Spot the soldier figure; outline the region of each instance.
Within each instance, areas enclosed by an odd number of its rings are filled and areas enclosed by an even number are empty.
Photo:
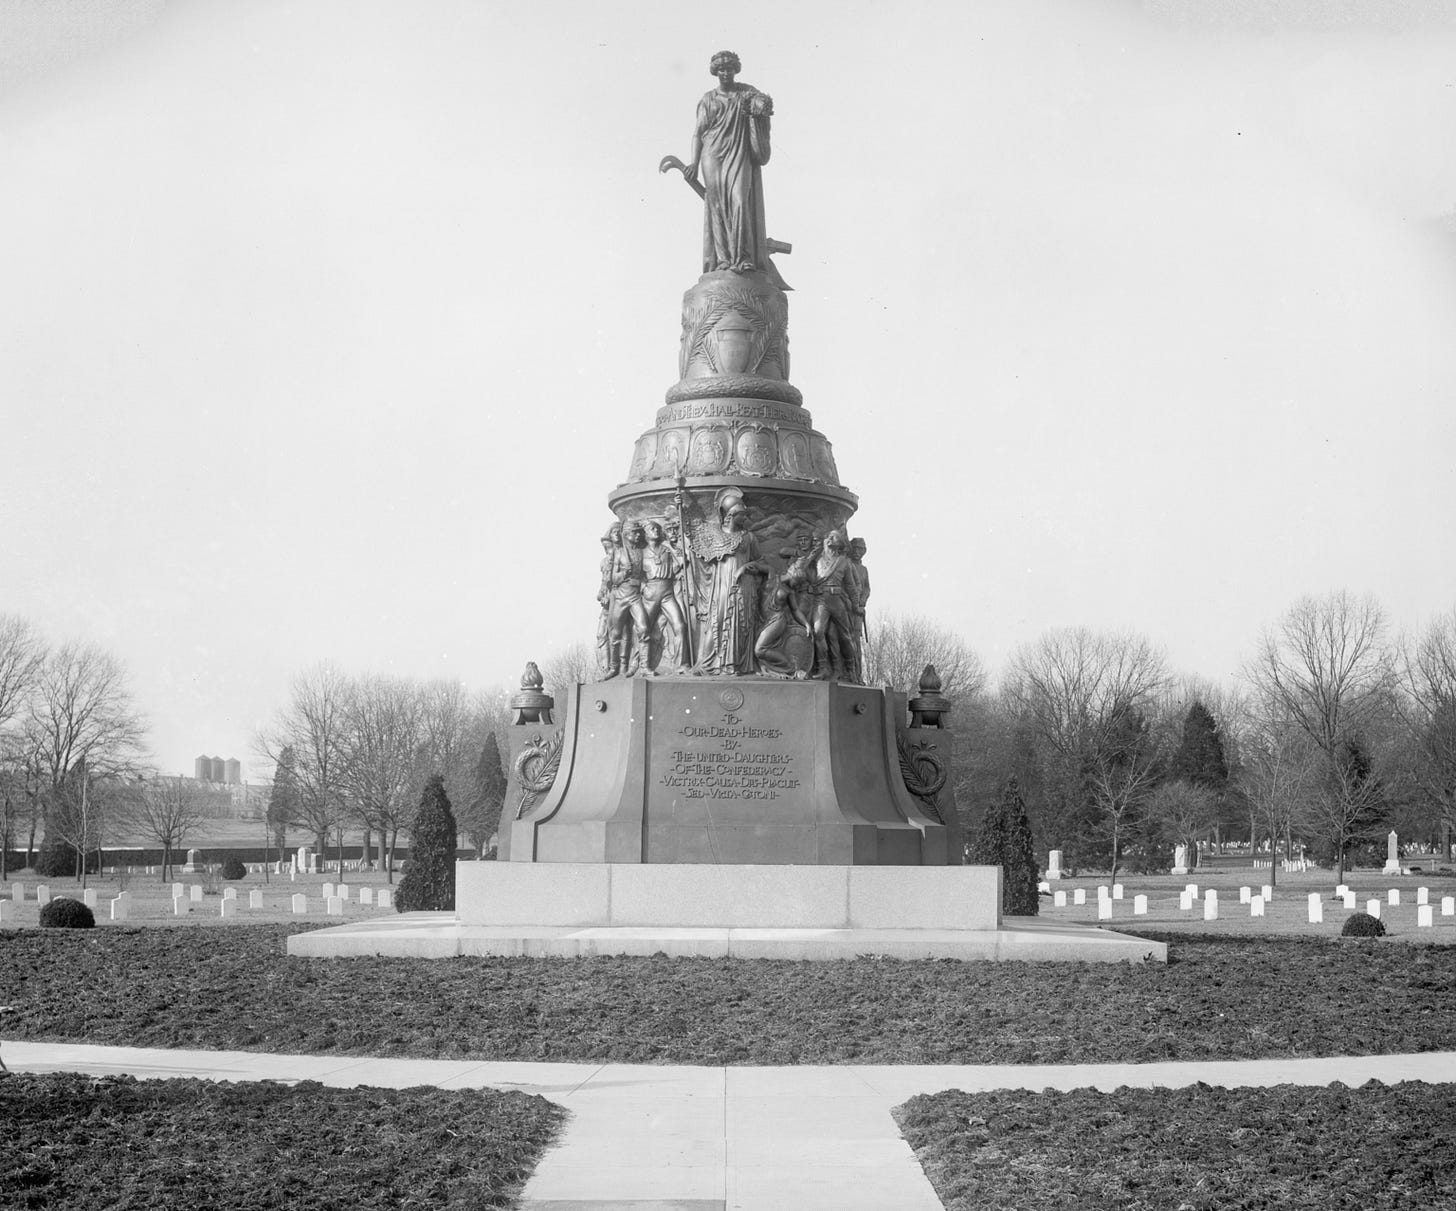
[[[686,618],[678,602],[676,594],[679,566],[682,561],[678,552],[666,544],[664,527],[654,520],[645,525],[647,545],[642,557],[643,582],[641,595],[648,643],[655,628],[661,630],[660,651],[652,672],[670,660],[678,673],[688,673],[686,629]]]

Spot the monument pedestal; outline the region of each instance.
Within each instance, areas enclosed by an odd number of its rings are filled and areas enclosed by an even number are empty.
[[[947,866],[948,831],[907,788],[901,770],[905,755],[897,722],[905,713],[902,694],[832,681],[778,681],[764,677],[627,677],[570,687],[563,722],[527,738],[555,763],[548,789],[507,804],[519,816],[509,824],[508,856],[512,863],[647,863],[863,866]],[[912,758],[924,762],[928,745],[920,746]]]

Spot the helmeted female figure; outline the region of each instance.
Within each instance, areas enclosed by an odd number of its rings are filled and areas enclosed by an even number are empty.
[[[747,526],[748,515],[742,494],[735,488],[724,488],[717,496],[719,531],[697,551],[710,570],[707,599],[707,612],[700,638],[700,654],[694,672],[722,675],[749,674],[755,671],[754,643],[758,630],[758,606],[761,578],[770,570],[760,558],[757,543]]]

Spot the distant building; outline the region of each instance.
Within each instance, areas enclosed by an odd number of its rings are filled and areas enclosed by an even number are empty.
[[[218,757],[200,756],[195,759],[194,768],[194,780],[215,783],[228,786],[236,786],[242,782],[242,766],[236,758],[225,759]]]

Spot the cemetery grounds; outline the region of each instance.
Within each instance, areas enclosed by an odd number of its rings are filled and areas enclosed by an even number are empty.
[[[1251,917],[1238,889],[1260,890],[1268,875],[1243,861],[1208,865],[1186,876],[1126,876],[1110,921],[1097,921],[1097,878],[1062,879],[1059,890],[1085,889],[1086,904],[1055,909],[1043,895],[1042,916],[1166,939],[1170,963],[1141,965],[912,962],[868,959],[837,963],[647,958],[298,960],[283,952],[288,934],[390,911],[359,903],[357,888],[388,886],[380,872],[345,874],[352,890],[341,916],[325,916],[322,892],[338,875],[251,874],[236,883],[178,874],[177,881],[215,886],[184,917],[175,915],[170,886],[144,874],[96,876],[98,928],[90,931],[38,930],[32,874],[0,932],[0,1037],[293,1053],[675,1064],[1047,1064],[1290,1058],[1456,1051],[1456,916],[1440,916],[1440,899],[1456,894],[1450,873],[1349,872],[1360,908],[1378,897],[1390,937],[1339,941],[1345,912],[1330,872],[1279,873],[1264,917]],[[1456,1207],[1456,1085],[1407,1083],[1394,1086],[964,1093],[915,1098],[896,1115],[947,1207]],[[165,1188],[170,1206],[389,1206],[401,1190],[434,1188],[442,1205],[507,1206],[562,1122],[558,1107],[516,1094],[224,1086],[52,1076],[0,1079],[3,1131],[24,1145],[0,1162],[0,1206],[94,1206],[118,1157],[149,1153],[153,1168],[135,1168],[134,1190]],[[258,1169],[258,1118],[278,1125],[264,1137],[295,1178],[284,1194],[251,1183]],[[364,1166],[350,1134],[379,1141],[389,1169]],[[1416,887],[1436,905],[1432,927],[1417,926]],[[123,889],[131,893],[128,920],[110,921],[107,905]],[[219,891],[233,885],[244,907],[224,919]],[[1204,921],[1201,894],[1218,890],[1219,918]],[[1325,920],[1309,924],[1307,895],[1320,892]],[[1178,893],[1196,881],[1201,899],[1182,911]],[[74,880],[56,880],[51,893],[77,895]],[[1136,894],[1149,896],[1147,916],[1131,915]],[[263,908],[245,908],[252,889],[263,891]],[[303,893],[309,910],[295,915],[291,896]],[[425,1173],[411,1168],[403,1154],[425,1158]]]

